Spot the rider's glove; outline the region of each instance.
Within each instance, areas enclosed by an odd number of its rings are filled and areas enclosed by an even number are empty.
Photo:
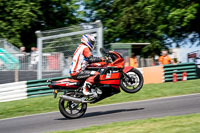
[[[110,63],[109,58],[107,57],[104,58],[106,59],[102,58],[102,61],[108,63],[106,64]]]

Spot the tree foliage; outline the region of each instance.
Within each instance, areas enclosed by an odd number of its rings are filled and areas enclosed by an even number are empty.
[[[105,44],[113,42],[150,42],[151,44],[143,49],[144,56],[150,55],[148,53],[158,54],[161,48],[174,42],[179,46],[181,41],[191,35],[190,40],[193,42],[199,39],[200,29],[200,7],[199,0],[93,0],[50,0],[0,0],[0,38],[7,38],[13,45],[20,46],[24,45],[28,47],[35,45],[36,41],[35,30],[45,30],[67,26],[78,23],[82,21],[88,21],[92,22],[96,20],[102,20],[104,27],[104,36]],[[83,8],[83,11],[78,9]],[[172,41],[167,41],[168,38]]]
[[[165,40],[169,38],[178,45],[179,45],[182,40],[192,33],[200,33],[200,27],[199,23],[200,17],[200,5],[198,0],[136,0],[102,0],[98,0],[94,1],[84,0],[85,8],[87,11],[85,16],[90,17],[90,21],[94,21],[98,19],[102,20],[105,28],[105,43],[116,42],[149,42],[152,44],[143,49],[143,53],[147,56],[149,52],[150,53],[157,54],[154,52],[158,51],[169,43]]]
[[[1,0],[0,5],[0,37],[9,39],[10,42],[15,44],[16,46],[20,46],[22,45],[21,40],[20,42],[21,37],[20,35],[22,30],[25,29],[30,28],[30,23],[36,19],[37,17],[38,12],[38,8],[35,3],[29,2],[31,3],[27,3],[26,0],[8,0],[10,1],[5,0]]]
[[[38,1],[32,0],[1,0],[0,5],[0,38],[6,38],[13,44],[17,46],[21,46],[24,45],[28,47],[30,47],[36,44],[36,40],[35,31],[38,30],[45,30],[54,28],[58,28],[70,25],[70,24],[74,24],[79,22],[79,19],[76,18],[74,13],[77,8],[77,5],[73,4],[73,0],[36,0]]]

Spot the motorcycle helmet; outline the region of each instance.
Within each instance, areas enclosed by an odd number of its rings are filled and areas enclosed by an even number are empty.
[[[94,36],[87,34],[86,34],[82,36],[81,41],[83,43],[86,45],[92,50],[94,49],[95,41],[96,41],[94,37]]]

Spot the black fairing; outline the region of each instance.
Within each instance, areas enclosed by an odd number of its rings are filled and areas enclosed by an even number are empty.
[[[95,103],[106,98],[111,96],[120,92],[120,89],[118,90],[115,88],[109,85],[106,86],[102,86],[98,88],[102,90],[102,94],[94,101],[91,103]]]

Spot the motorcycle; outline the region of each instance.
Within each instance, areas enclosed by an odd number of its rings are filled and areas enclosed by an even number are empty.
[[[82,87],[84,82],[84,80],[77,80],[69,78],[64,79],[56,81],[49,81],[51,82],[48,86],[53,89],[54,89],[53,93],[55,99],[57,96],[58,92],[64,92],[64,94],[60,96],[59,104],[59,108],[60,112],[64,117],[72,119],[78,118],[84,115],[87,109],[87,103],[95,103],[106,98],[118,93],[120,93],[120,88],[124,91],[128,93],[135,93],[139,91],[142,87],[144,82],[143,77],[140,71],[130,66],[126,67],[124,67],[124,62],[125,62],[123,58],[118,52],[112,51],[107,52],[103,49],[100,49],[101,52],[106,60],[106,62],[100,62],[103,63],[100,67],[93,65],[96,63],[94,63],[90,65],[85,69],[90,70],[94,70],[99,72],[101,74],[96,78],[95,79],[95,84],[91,86],[91,87],[90,91],[94,94],[90,96],[87,96],[83,95],[82,91]]]

